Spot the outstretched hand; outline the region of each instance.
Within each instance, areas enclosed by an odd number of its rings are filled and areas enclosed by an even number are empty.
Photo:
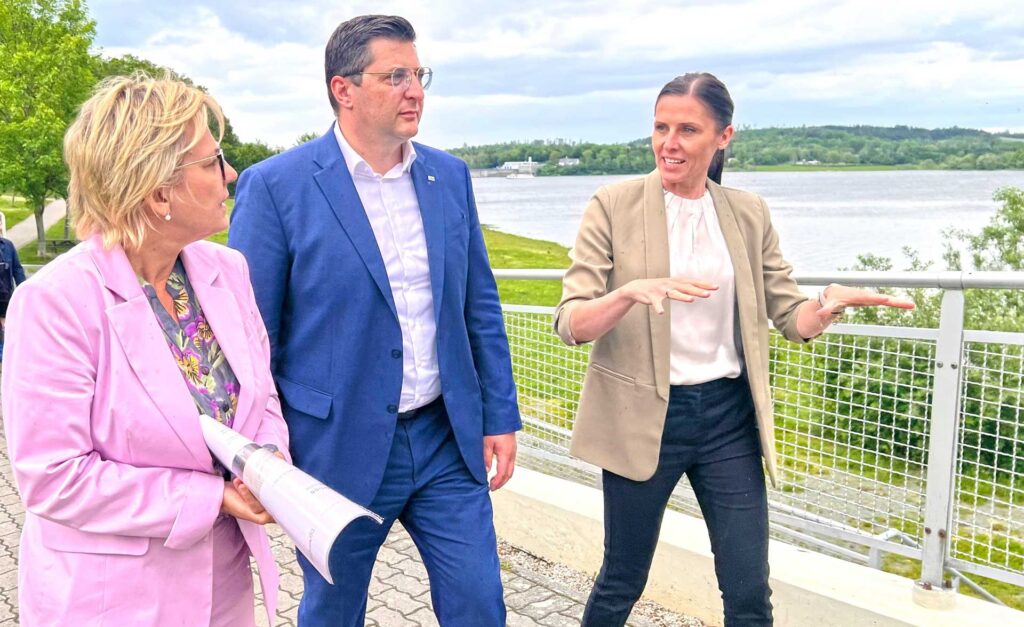
[[[679,277],[677,278],[639,279],[630,282],[622,287],[623,294],[635,302],[651,306],[659,316],[665,313],[664,299],[669,299],[682,302],[692,302],[697,298],[707,298],[713,290],[717,290],[718,286],[709,282]]]
[[[816,314],[823,318],[831,315],[836,312],[848,307],[862,307],[883,306],[911,310],[917,307],[912,301],[872,291],[835,284],[830,284],[822,293],[822,305],[817,309]]]

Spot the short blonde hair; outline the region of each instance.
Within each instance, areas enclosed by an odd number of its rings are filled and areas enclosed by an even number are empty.
[[[218,142],[223,135],[224,119],[220,107],[213,98],[199,89],[168,77],[154,78],[138,73],[128,77],[120,76],[107,78],[99,84],[94,93],[81,107],[78,117],[67,130],[64,140],[64,157],[70,172],[68,202],[79,238],[101,234],[105,248],[118,244],[126,248],[139,248],[153,219],[144,204],[145,198],[160,186],[176,184],[181,175],[177,168],[184,155],[200,141],[209,124],[209,113],[213,114],[218,126]]]

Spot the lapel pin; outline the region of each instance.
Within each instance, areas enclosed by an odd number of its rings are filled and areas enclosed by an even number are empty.
[[[427,178],[428,182],[435,182],[436,178],[432,175],[428,175]]]

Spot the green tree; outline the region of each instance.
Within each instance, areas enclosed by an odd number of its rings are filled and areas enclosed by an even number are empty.
[[[297,146],[311,141],[320,137],[320,134],[313,132],[306,132],[297,137],[294,145]]]
[[[94,82],[93,61],[88,51],[95,33],[95,24],[88,16],[82,0],[4,0],[0,5],[0,147],[0,188],[12,190],[24,196],[34,210],[38,236],[38,251],[41,256],[45,251],[43,212],[48,197],[66,197],[67,171],[62,155],[62,140],[66,129]]]

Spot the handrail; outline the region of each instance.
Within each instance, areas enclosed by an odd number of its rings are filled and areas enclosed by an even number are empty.
[[[1017,289],[1024,288],[1024,272],[986,271],[938,271],[916,272],[892,271],[887,272],[865,271],[834,271],[830,272],[794,272],[792,276],[801,285],[825,285],[832,283],[870,287],[928,288],[957,290],[968,289]],[[566,270],[555,269],[493,269],[495,279],[510,280],[561,280]]]

